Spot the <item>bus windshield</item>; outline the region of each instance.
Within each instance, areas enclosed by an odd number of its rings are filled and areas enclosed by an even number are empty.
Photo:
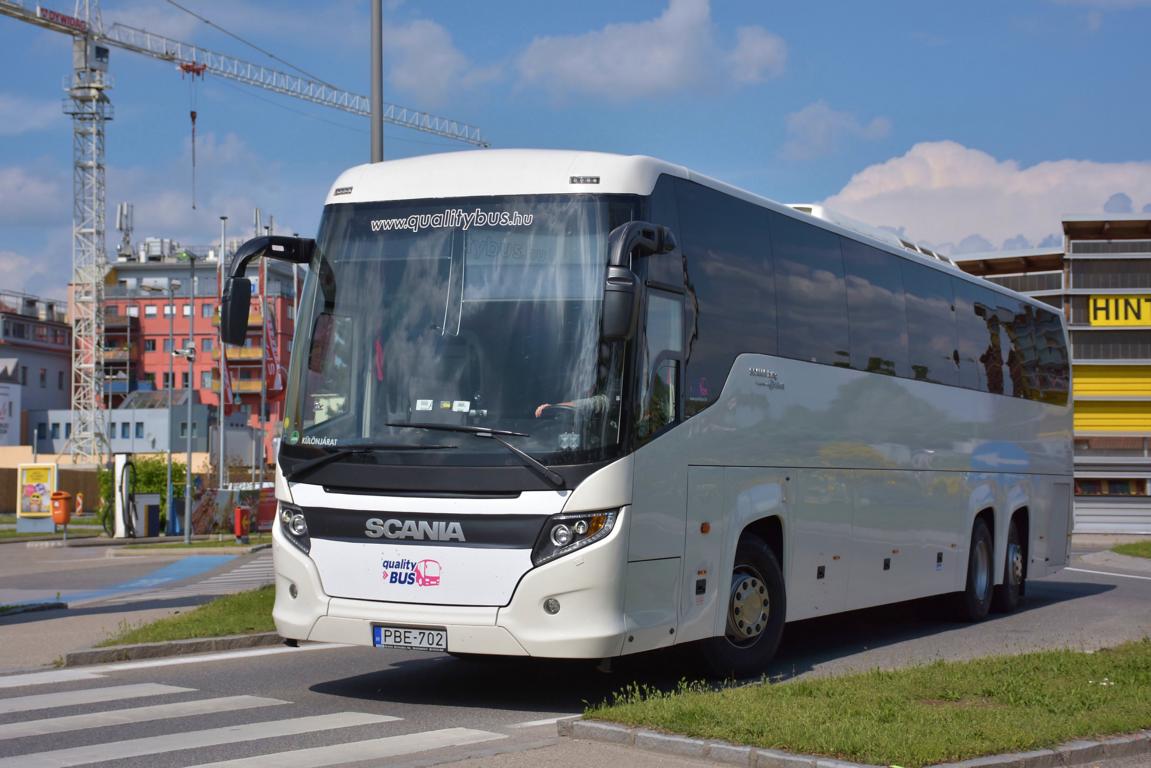
[[[417,425],[475,427],[524,433],[507,439],[545,464],[589,463],[613,456],[620,440],[622,344],[601,344],[599,332],[610,228],[633,217],[634,205],[629,198],[582,196],[472,198],[331,205],[326,210],[302,300],[285,413],[284,451],[302,459],[318,450],[379,443],[394,448],[453,444],[455,451],[392,451],[375,462],[501,464],[517,462],[502,445],[445,430],[421,428]]]

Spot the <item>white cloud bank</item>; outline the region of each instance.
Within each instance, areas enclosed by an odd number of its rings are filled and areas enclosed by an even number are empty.
[[[536,37],[516,62],[522,86],[541,88],[553,94],[574,93],[592,95],[617,101],[631,98],[661,95],[724,81],[740,85],[752,85],[783,74],[788,49],[782,38],[758,26],[740,27],[732,45],[718,43],[707,0],[671,0],[662,15],[647,21],[611,24],[585,34]]]
[[[1105,204],[1119,193],[1127,197],[1138,208],[1151,201],[1151,162],[1106,163],[1075,160],[1046,161],[1026,168],[1011,160],[1000,160],[987,153],[949,141],[917,143],[906,154],[869,167],[854,175],[841,191],[823,201],[828,207],[869,223],[902,232],[913,239],[935,245],[945,252],[958,253],[985,248],[988,243],[996,247],[1027,247],[1049,243],[1061,233],[1061,217],[1067,214],[1102,213]]]
[[[887,136],[891,129],[891,121],[884,117],[877,117],[865,123],[851,113],[834,110],[821,99],[786,117],[787,139],[781,150],[781,155],[787,159],[802,160],[833,154],[846,143],[857,140],[877,140]]]

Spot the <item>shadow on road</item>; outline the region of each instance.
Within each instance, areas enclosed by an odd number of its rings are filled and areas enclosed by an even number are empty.
[[[124,614],[127,618],[134,612],[160,608],[175,608],[196,607],[218,596],[216,595],[192,595],[168,599],[162,597],[121,604],[102,605],[96,604],[64,609],[55,609],[20,613],[9,616],[0,617],[0,627],[34,623],[69,617]]]
[[[397,662],[382,670],[312,685],[312,692],[347,698],[426,705],[550,712],[582,712],[584,705],[603,702],[632,684],[670,691],[682,680],[707,679],[690,646],[613,659],[610,672],[604,673],[593,662],[502,658],[456,658],[449,656],[420,657]],[[946,599],[932,598],[867,609],[788,624],[780,650],[766,673],[773,680],[784,680],[803,674],[824,663],[874,649],[944,633],[969,625],[950,619]],[[1051,605],[1100,594],[1114,589],[1113,585],[1048,581],[1028,583],[1028,597],[1016,617]],[[985,623],[990,632],[1006,617],[993,614]]]

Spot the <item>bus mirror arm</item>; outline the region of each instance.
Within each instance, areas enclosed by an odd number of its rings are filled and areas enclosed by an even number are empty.
[[[265,257],[296,264],[307,264],[311,262],[315,247],[315,240],[307,238],[271,235],[250,239],[240,246],[234,255],[229,276],[222,290],[221,305],[221,337],[226,344],[241,345],[246,337],[252,290],[251,282],[245,275],[248,264],[258,258]]]
[[[674,235],[668,227],[641,221],[632,221],[618,227],[609,234],[609,260],[604,292],[603,314],[601,332],[604,341],[626,340],[634,334],[641,289],[639,281],[632,268],[632,262],[635,255],[646,256],[674,251],[677,246]]]

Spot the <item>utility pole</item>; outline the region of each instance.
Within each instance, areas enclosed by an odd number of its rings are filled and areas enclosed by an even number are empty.
[[[183,251],[189,263],[189,294],[190,306],[188,340],[185,354],[187,358],[188,380],[185,390],[187,405],[187,427],[186,432],[187,462],[185,478],[184,540],[186,544],[191,544],[192,480],[193,409],[195,344],[194,331],[195,309],[194,303],[195,295],[195,257],[190,251]]]
[[[371,90],[370,94],[371,112],[371,143],[370,156],[373,164],[384,160],[383,110],[383,89],[382,16],[382,0],[372,0],[371,23]]]
[[[167,531],[169,535],[174,535],[176,531],[176,516],[173,507],[172,479],[173,459],[172,445],[174,366],[175,352],[174,341],[175,291],[179,286],[179,281],[169,278],[168,285],[169,327],[168,342],[168,374],[167,403],[168,423],[166,489],[166,497]]]

